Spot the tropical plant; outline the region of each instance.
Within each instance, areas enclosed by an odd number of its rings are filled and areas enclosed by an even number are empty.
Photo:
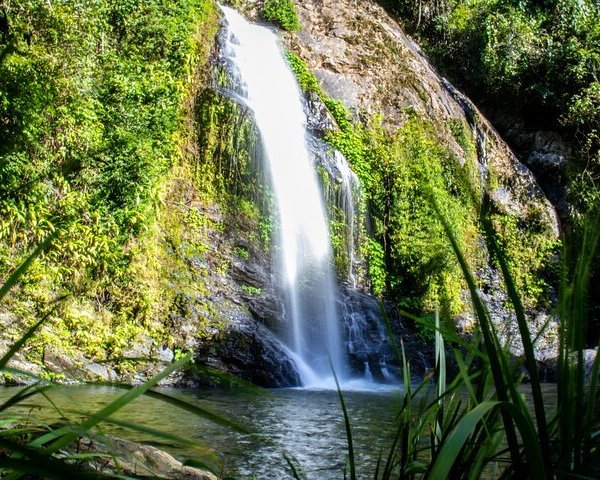
[[[59,424],[47,425],[19,421],[19,415],[15,412],[26,401],[39,397],[48,398],[48,393],[55,386],[32,374],[7,366],[12,358],[45,322],[54,308],[47,313],[20,338],[0,359],[0,375],[5,376],[27,378],[31,385],[17,390],[15,394],[0,402],[2,417],[0,424],[0,475],[3,479],[16,480],[27,475],[34,475],[38,478],[62,479],[67,478],[124,478],[115,470],[99,474],[92,461],[104,455],[78,453],[73,445],[78,438],[86,437],[106,446],[111,445],[111,440],[94,428],[103,423],[114,424],[123,428],[144,433],[173,444],[194,447],[204,455],[202,467],[212,464],[214,469],[218,462],[213,453],[208,452],[204,446],[188,439],[130,422],[113,419],[112,415],[142,395],[149,395],[177,408],[181,408],[193,414],[239,432],[247,432],[246,428],[233,421],[213,413],[201,407],[151,389],[162,380],[191,361],[192,354],[188,354],[179,358],[157,375],[138,386],[114,385],[127,391],[95,413],[86,413],[81,420],[69,420],[65,418],[65,412],[57,408],[51,400],[49,404],[65,421]],[[19,268],[14,271],[0,287],[0,302],[25,273],[27,269],[38,257],[51,248],[56,235],[51,235],[32,252]],[[141,478],[136,475],[128,478]],[[82,459],[91,461],[82,463]]]
[[[294,4],[291,0],[266,0],[263,7],[263,17],[267,20],[275,23],[285,30],[292,31],[299,30],[300,26]]]
[[[30,267],[19,289],[13,290],[2,311],[20,312],[20,321],[27,326],[36,322],[37,314],[57,292],[68,291],[74,294],[57,315],[48,321],[55,327],[44,331],[44,340],[62,349],[80,350],[91,356],[118,356],[126,338],[144,333],[159,338],[162,326],[150,319],[152,307],[167,308],[168,299],[157,297],[148,281],[140,280],[141,262],[136,262],[137,251],[146,247],[144,235],[149,235],[155,225],[161,202],[161,193],[169,183],[174,165],[183,158],[182,137],[187,134],[183,118],[196,92],[218,25],[217,7],[212,0],[100,0],[85,2],[30,0],[6,0],[0,2],[0,272],[2,279],[19,266],[26,253],[57,228],[64,232],[54,240],[58,247]],[[82,327],[84,309],[94,318],[95,334]],[[29,347],[41,351],[39,335]]]

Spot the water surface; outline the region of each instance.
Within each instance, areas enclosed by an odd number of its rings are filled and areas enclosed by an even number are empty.
[[[271,390],[261,394],[252,391],[208,389],[198,390],[159,389],[164,393],[199,405],[249,427],[254,433],[250,435],[237,433],[152,398],[141,397],[116,414],[115,418],[157,429],[212,446],[222,461],[223,474],[242,479],[251,479],[254,474],[258,480],[292,478],[283,454],[287,452],[297,459],[310,480],[344,479],[343,473],[347,455],[345,429],[338,396],[335,391],[315,391],[296,389]],[[396,391],[346,392],[345,397],[353,429],[358,468],[362,478],[372,478],[380,448],[385,451],[389,443],[392,421],[402,396],[401,389]],[[118,388],[93,386],[71,386],[52,389],[49,394],[58,407],[72,417],[75,410],[88,413],[97,411],[124,391]],[[59,420],[59,415],[51,412],[49,405],[43,398],[27,401],[27,407],[20,412],[48,421]],[[113,426],[102,426],[104,432],[142,442],[151,442],[156,439],[148,435]],[[196,456],[192,448],[177,448],[172,445],[159,445],[180,459]],[[544,389],[550,404],[556,390],[554,385],[545,385]],[[1,388],[0,397],[4,398],[15,393],[15,388]],[[530,390],[525,386],[523,391],[529,403]]]

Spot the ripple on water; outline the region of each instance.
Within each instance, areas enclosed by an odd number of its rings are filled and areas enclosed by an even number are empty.
[[[133,422],[204,443],[213,447],[223,461],[224,473],[249,480],[254,474],[259,480],[268,479],[290,478],[290,473],[283,455],[284,450],[294,456],[302,466],[309,479],[342,479],[346,456],[346,442],[345,429],[337,392],[329,390],[286,389],[268,391],[264,394],[242,390],[224,390],[214,389],[192,390],[161,389],[162,392],[199,405],[248,426],[255,434],[242,435],[154,399],[141,397],[114,416],[118,419]],[[344,394],[353,430],[358,468],[366,478],[372,476],[380,449],[388,445],[395,411],[402,397],[401,390],[394,391],[349,391]],[[49,394],[59,408],[67,412],[95,412],[121,394],[123,390],[109,387],[71,386],[52,389]],[[24,415],[35,415],[46,421],[56,421],[60,417],[41,399],[29,401],[23,410]],[[152,441],[147,435],[107,426],[103,431],[124,436],[136,441]],[[164,449],[179,457],[193,457],[194,451],[186,447],[173,448],[165,445]],[[16,388],[0,388],[0,399],[14,394]],[[549,399],[555,394],[555,386],[544,387]],[[523,387],[526,400],[530,397],[527,387]]]

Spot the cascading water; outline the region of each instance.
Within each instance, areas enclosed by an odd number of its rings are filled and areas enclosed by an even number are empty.
[[[355,269],[357,262],[356,248],[360,240],[360,229],[358,225],[362,219],[359,207],[362,193],[359,179],[351,169],[345,157],[337,150],[332,151],[328,146],[319,141],[313,141],[311,146],[318,155],[321,161],[321,165],[326,169],[330,178],[330,186],[325,192],[328,204],[336,206],[341,213],[344,224],[344,247],[346,259],[346,269],[343,273],[346,277],[349,285],[353,288],[357,287],[357,278]],[[333,183],[338,185],[331,185]]]
[[[302,381],[307,386],[331,386],[331,365],[342,379],[345,374],[345,365],[335,301],[336,293],[327,220],[312,159],[306,144],[306,122],[300,89],[282,54],[277,37],[269,28],[249,23],[235,11],[227,7],[221,7],[227,22],[223,55],[228,67],[236,97],[252,111],[262,142],[263,161],[270,174],[271,184],[278,212],[279,226],[275,247],[277,254],[276,265],[281,285],[289,328],[284,334],[294,355]]]

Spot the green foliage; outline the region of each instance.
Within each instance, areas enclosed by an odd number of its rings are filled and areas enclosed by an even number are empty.
[[[55,248],[34,262],[20,286],[9,298],[10,310],[19,313],[24,326],[35,322],[44,303],[68,289],[77,298],[51,319],[54,326],[41,334],[50,345],[82,348],[88,354],[102,358],[107,353],[117,353],[135,334],[156,333],[146,321],[153,306],[146,287],[141,286],[132,266],[136,241],[152,230],[160,204],[159,194],[174,163],[178,160],[184,102],[192,93],[194,76],[210,50],[216,22],[215,6],[211,0],[94,1],[80,2],[31,0],[26,2],[8,0],[0,5],[0,136],[3,140],[0,145],[0,277],[12,273],[28,250],[56,230]]]
[[[559,131],[575,145],[570,167],[571,193],[575,216],[585,213],[590,205],[590,196],[596,196],[598,179],[600,175],[600,103],[597,71],[600,67],[600,6],[596,0],[552,0],[541,2],[533,0],[471,0],[414,2],[410,0],[381,1],[409,22],[408,27],[420,35],[428,50],[444,70],[474,98],[518,114],[524,118],[527,128],[540,130],[553,129]]]
[[[197,142],[201,153],[200,163],[195,166],[195,179],[199,186],[210,196],[223,197],[227,195],[233,196],[232,203],[239,207],[245,207],[238,199],[256,199],[263,196],[260,166],[254,162],[253,154],[258,143],[259,139],[251,118],[245,110],[230,99],[207,88],[201,93],[196,115],[199,131]]]
[[[298,19],[295,7],[292,0],[266,0],[263,7],[262,13],[265,20],[272,21],[284,29],[284,30],[291,31],[299,30],[301,28]]]
[[[368,262],[368,271],[371,282],[371,287],[373,292],[376,296],[380,296],[384,293],[386,285],[387,274],[385,262],[385,254],[382,245],[374,239],[369,239],[367,256]]]
[[[476,148],[472,135],[469,131],[467,127],[464,122],[458,119],[448,119],[447,123],[453,136],[458,144],[459,144],[465,153],[465,157],[469,158],[477,155]]]
[[[451,253],[445,241],[442,228],[429,204],[428,196],[433,195],[439,199],[448,217],[461,233],[461,240],[474,253],[477,234],[476,219],[473,211],[463,207],[470,205],[469,188],[465,175],[449,152],[435,141],[433,127],[417,117],[413,117],[394,135],[387,134],[376,119],[367,127],[353,126],[349,120],[347,112],[337,109],[336,116],[344,127],[328,136],[328,141],[348,158],[360,179],[366,193],[374,235],[380,242],[371,241],[368,247],[369,271],[374,292],[380,294],[385,291],[406,302],[419,299],[419,309],[431,309],[436,299],[444,301],[444,307],[455,314],[461,310],[460,294],[462,287],[456,264],[451,261]]]
[[[539,302],[541,306],[550,307],[542,304],[550,298],[550,285],[555,281],[556,273],[552,271],[552,266],[556,263],[554,259],[558,257],[561,243],[558,239],[553,238],[540,229],[541,225],[532,214],[525,225],[512,215],[501,215],[496,213],[489,215],[498,236],[499,248],[502,248],[513,278],[521,294],[528,304]]]
[[[289,64],[302,90],[306,92],[312,92],[321,95],[321,90],[316,77],[308,68],[303,59],[293,52],[287,51],[286,56]]]
[[[53,214],[42,209],[56,197],[75,195],[70,189],[86,192],[86,201],[96,208],[108,208],[117,220],[121,235],[126,237],[142,229],[152,211],[157,183],[173,162],[176,145],[172,137],[178,125],[180,108],[196,50],[194,39],[196,25],[206,14],[207,2],[198,0],[176,2],[97,2],[84,7],[62,2],[53,5],[40,1],[17,5],[7,4],[6,11],[11,33],[6,48],[14,45],[14,50],[3,58],[0,89],[3,136],[13,140],[2,147],[2,184],[4,197],[19,199],[33,205],[42,216],[36,223]]]
[[[413,113],[403,127],[392,135],[384,129],[380,119],[375,117],[366,125],[355,124],[342,102],[329,98],[320,88],[317,80],[300,57],[288,52],[288,60],[303,90],[314,93],[324,102],[340,129],[326,133],[326,141],[345,155],[361,182],[370,216],[373,238],[359,247],[367,261],[372,291],[378,295],[391,295],[404,305],[418,311],[432,311],[435,304],[440,303],[444,314],[457,315],[464,307],[460,296],[464,286],[461,274],[436,213],[431,207],[431,198],[435,198],[445,217],[455,231],[460,245],[474,268],[484,266],[487,254],[481,246],[480,220],[476,198],[480,197],[482,188],[477,174],[476,149],[472,132],[460,120],[448,120],[448,127],[465,154],[466,162],[462,167],[456,157],[437,140],[434,126]],[[518,285],[524,294],[528,306],[546,302],[549,297],[550,268],[558,245],[549,232],[545,231],[538,212],[530,211],[525,225],[511,215],[497,213],[495,220],[501,233],[502,245]],[[334,239],[339,241],[338,229],[332,228]]]
[[[273,231],[273,218],[269,215],[263,214],[259,222],[259,239],[265,251],[268,251],[270,244]]]
[[[238,257],[244,260],[248,260],[250,258],[250,254],[249,250],[245,247],[237,246],[238,247],[234,247],[234,254]]]
[[[347,253],[347,226],[343,212],[338,207],[331,207],[328,203],[329,233],[330,241],[332,246],[334,258],[334,265],[337,271],[344,275],[347,271],[349,260]]]
[[[194,159],[194,183],[208,201],[218,202],[227,213],[229,225],[237,225],[238,230],[250,232],[248,239],[252,244],[262,247],[266,252],[269,248],[274,223],[271,215],[273,199],[270,189],[264,182],[265,175],[261,162],[256,162],[254,156],[260,141],[256,128],[248,111],[225,96],[207,88],[199,96],[196,117],[198,128],[198,138],[194,141],[199,145],[200,159]],[[227,83],[227,76],[219,74],[218,82]]]
[[[262,293],[262,289],[260,288],[245,284],[242,284],[240,288],[246,293],[250,295],[259,295]]]

